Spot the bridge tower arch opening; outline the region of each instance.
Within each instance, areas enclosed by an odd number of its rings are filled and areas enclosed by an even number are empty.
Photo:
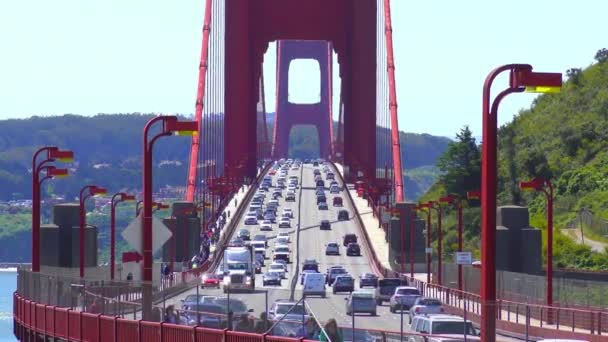
[[[316,159],[321,157],[321,135],[318,129],[315,125],[308,125],[293,125],[289,134],[289,145],[286,157],[290,158],[309,159],[313,158]]]

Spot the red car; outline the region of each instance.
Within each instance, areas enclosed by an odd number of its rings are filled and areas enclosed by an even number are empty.
[[[276,170],[275,169],[271,169],[269,172],[269,175],[275,175],[276,174]]]
[[[201,288],[205,288],[209,287],[220,288],[220,276],[216,274],[205,274],[202,276],[201,283]]]

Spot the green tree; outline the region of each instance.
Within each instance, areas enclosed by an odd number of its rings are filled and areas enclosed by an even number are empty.
[[[602,48],[596,52],[595,59],[596,59],[598,63],[603,63],[607,61],[608,61],[608,49],[604,48]]]
[[[456,136],[456,141],[449,144],[447,149],[439,159],[438,163],[438,167],[443,173],[439,180],[444,183],[447,193],[455,193],[465,197],[467,191],[478,189],[480,187],[481,173],[481,150],[468,126],[464,126]]]

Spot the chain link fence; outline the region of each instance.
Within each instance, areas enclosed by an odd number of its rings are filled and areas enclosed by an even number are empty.
[[[554,304],[565,307],[580,308],[592,308],[602,310],[608,309],[608,282],[573,279],[554,275],[553,282],[553,290]],[[517,302],[533,304],[545,304],[546,292],[546,277],[542,276],[504,271],[497,271],[496,283],[497,289],[497,298]],[[463,279],[463,290],[474,293],[480,293],[481,273],[479,269],[463,265],[462,269]],[[457,288],[458,268],[456,264],[442,264],[444,286]],[[436,274],[436,265],[434,265],[434,274]]]

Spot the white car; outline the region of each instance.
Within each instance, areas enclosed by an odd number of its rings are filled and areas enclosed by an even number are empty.
[[[257,219],[257,215],[250,215],[246,216],[244,223],[247,225],[256,225],[258,223]]]
[[[287,193],[285,197],[285,201],[287,202],[292,201],[290,202],[294,202],[296,201],[296,197],[294,192],[292,191]]]
[[[277,236],[277,241],[279,241],[279,238],[285,238],[287,239],[287,243],[291,242],[290,241],[290,233],[286,232],[280,232]]]
[[[290,208],[284,208],[282,212],[282,215],[280,216],[285,217],[287,213],[287,215],[289,218],[293,218],[293,210]]]
[[[276,243],[278,245],[288,245],[290,242],[289,238],[284,236],[277,236],[275,244]]]
[[[281,220],[279,222],[279,228],[291,228],[290,219],[288,218],[281,218]]]
[[[266,223],[270,221],[264,220],[260,227],[261,232],[262,231],[271,231],[273,230],[272,223]]]
[[[286,278],[286,272],[285,265],[278,263],[273,262],[268,268],[268,272],[274,273],[278,273],[279,274],[281,278]]]

